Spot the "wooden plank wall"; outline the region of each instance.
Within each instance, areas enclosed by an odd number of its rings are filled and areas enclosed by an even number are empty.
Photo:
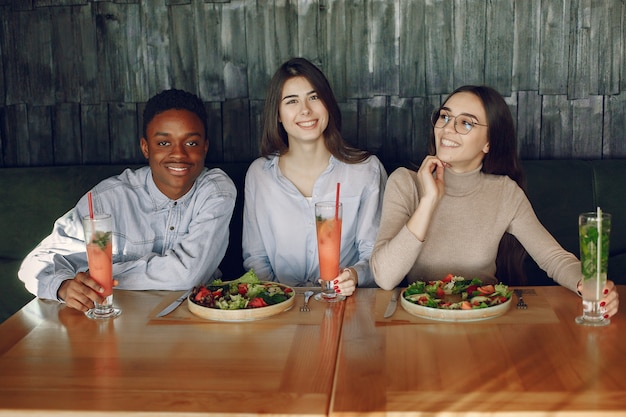
[[[276,68],[291,56],[304,56],[319,65],[329,78],[343,110],[345,136],[353,143],[376,153],[385,161],[421,160],[426,151],[430,113],[455,87],[470,83],[491,85],[504,94],[516,118],[521,157],[528,159],[626,158],[625,6],[623,0],[117,0],[0,0],[0,167],[143,162],[138,145],[143,107],[148,98],[165,88],[182,88],[200,95],[210,112],[210,143],[209,162],[250,161],[258,155],[258,141],[266,85]]]

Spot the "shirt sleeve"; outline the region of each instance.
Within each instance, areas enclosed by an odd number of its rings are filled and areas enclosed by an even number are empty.
[[[259,220],[257,216],[258,210],[255,209],[257,205],[255,192],[259,186],[255,181],[257,165],[252,165],[246,175],[244,191],[243,235],[242,235],[243,265],[245,270],[253,269],[259,279],[265,281],[275,281],[276,278],[267,253],[261,233],[259,225]]]
[[[375,281],[370,266],[370,260],[379,227],[385,187],[387,180],[387,175],[384,168],[377,158],[373,158],[376,163],[376,169],[372,169],[370,172],[374,173],[373,177],[367,192],[363,197],[360,203],[358,221],[355,241],[359,254],[359,259],[357,263],[352,266],[358,274],[358,285],[365,287],[375,286]]]
[[[149,253],[136,260],[114,263],[113,268],[113,275],[119,282],[118,289],[139,290],[153,289],[160,290],[179,290],[188,289],[210,278],[215,274],[228,246],[229,238],[229,227],[236,199],[236,188],[230,179],[225,174],[220,178],[214,178],[205,183],[194,198],[194,204],[190,209],[194,211],[194,217],[189,226],[189,231],[171,248],[161,254]]]
[[[408,169],[400,168],[390,175],[385,190],[379,231],[370,261],[371,269],[377,284],[385,289],[391,289],[398,285],[409,272],[414,264],[422,248],[422,243],[407,229],[406,224],[417,206],[418,200],[416,189],[411,189],[415,183]]]
[[[87,262],[82,223],[75,207],[55,222],[52,233],[26,256],[18,272],[19,279],[23,281],[27,290],[42,299],[58,300],[57,292],[62,282],[68,279],[73,279],[76,274],[87,269]]]
[[[515,236],[538,265],[542,269],[557,283],[575,292],[577,291],[577,284],[581,277],[581,269],[580,262],[576,256],[564,249],[539,221],[527,197],[523,194],[520,198],[519,207],[515,217],[512,221],[508,231]],[[524,194],[520,189],[519,193]]]

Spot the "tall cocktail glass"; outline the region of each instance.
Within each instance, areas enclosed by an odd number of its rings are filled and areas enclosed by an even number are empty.
[[[609,240],[611,225],[611,214],[598,212],[587,212],[579,215],[579,227],[580,255],[582,274],[582,298],[583,314],[575,319],[578,324],[594,326],[603,326],[609,324],[610,320],[604,318],[605,309],[600,306],[604,288],[607,278],[609,247]]]
[[[104,303],[95,303],[94,308],[89,310],[86,315],[93,319],[109,318],[118,316],[122,311],[118,308],[114,307],[113,302],[112,251],[112,219],[110,214],[96,214],[93,218],[89,216],[83,217],[83,223],[88,263],[89,273],[90,277],[103,287],[104,291],[102,295],[106,297]]]
[[[333,281],[339,274],[342,220],[342,204],[329,201],[327,202],[319,202],[315,204],[315,213],[320,273],[321,293],[316,294],[315,298],[321,301],[334,302],[344,300],[345,296],[336,293],[334,287]]]

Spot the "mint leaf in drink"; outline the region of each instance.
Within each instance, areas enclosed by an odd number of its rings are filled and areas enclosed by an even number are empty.
[[[110,241],[111,237],[111,232],[109,232],[95,231],[92,237],[91,243],[94,244],[98,245],[101,250],[104,250],[108,242]]]

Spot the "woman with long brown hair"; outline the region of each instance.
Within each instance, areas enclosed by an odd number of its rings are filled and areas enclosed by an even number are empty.
[[[538,220],[524,191],[523,175],[518,157],[513,119],[507,104],[497,91],[487,86],[464,86],[454,91],[433,115],[431,145],[432,154],[426,157],[417,172],[400,167],[390,175],[386,188],[379,231],[370,264],[377,284],[384,289],[395,288],[406,276],[409,282],[439,280],[449,274],[480,279],[487,283],[506,282],[518,283],[521,275],[520,267],[523,256],[521,245],[543,270],[559,284],[577,292],[581,276],[581,265],[576,256],[564,250]],[[603,299],[606,317],[614,315],[618,309],[619,302],[613,282],[607,281]]]
[[[371,286],[375,284],[368,263],[378,228],[384,187],[387,177],[385,169],[377,158],[367,152],[348,145],[341,134],[341,113],[329,83],[321,70],[304,58],[294,58],[284,63],[275,73],[267,91],[261,147],[262,156],[252,163],[246,175],[243,232],[243,246],[244,268],[251,269],[263,280],[273,280],[294,286],[318,286],[319,274],[314,206],[317,201],[335,200],[337,183],[341,183],[340,200],[343,206],[340,270],[333,281],[336,293],[350,296],[357,286]]]

